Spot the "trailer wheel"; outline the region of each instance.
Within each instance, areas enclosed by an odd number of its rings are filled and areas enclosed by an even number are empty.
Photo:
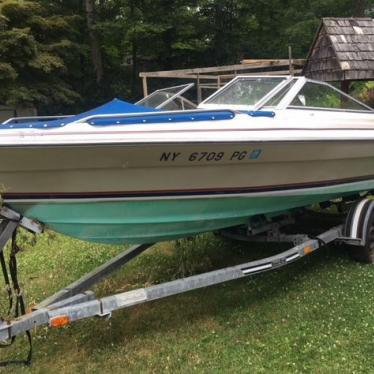
[[[367,199],[363,199],[353,205],[350,209],[346,219],[343,232],[343,236],[347,238],[360,240],[359,244],[355,245],[347,245],[350,255],[354,260],[365,263],[374,263],[374,200]]]

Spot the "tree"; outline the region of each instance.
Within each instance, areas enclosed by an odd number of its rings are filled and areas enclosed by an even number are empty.
[[[204,25],[205,35],[205,39],[208,43],[207,50],[211,60],[210,64],[215,65],[230,63],[237,63],[240,59],[244,57],[244,52],[255,35],[258,28],[258,24],[255,13],[252,11],[254,1],[250,0],[201,0],[199,6],[198,16]]]
[[[355,17],[365,17],[365,12],[367,8],[368,5],[366,0],[356,0],[354,5],[354,9],[353,14]]]
[[[52,111],[60,109],[61,105],[72,104],[78,100],[80,96],[70,83],[74,69],[69,69],[79,61],[80,51],[74,32],[74,26],[78,20],[76,16],[61,16],[54,13],[54,7],[48,7],[40,1],[31,1],[1,0],[0,5],[0,25],[1,29],[0,38],[0,102],[13,105],[18,104],[48,108]]]
[[[0,0],[0,103],[34,105],[43,113],[76,111],[99,104],[118,95],[132,101],[140,96],[139,71],[174,69],[237,63],[243,58],[288,58],[288,45],[292,45],[294,58],[305,58],[322,17],[344,17],[371,15],[374,8],[374,0],[136,0]]]
[[[101,50],[96,30],[96,24],[95,13],[94,0],[84,0],[86,16],[88,33],[90,42],[92,61],[95,70],[96,78],[96,83],[100,85],[103,77],[103,64]]]

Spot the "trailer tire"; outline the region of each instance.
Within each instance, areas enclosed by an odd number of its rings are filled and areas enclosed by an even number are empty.
[[[361,245],[347,245],[351,258],[362,263],[374,263],[374,200],[366,199],[362,199],[356,203],[351,207],[347,216],[343,231],[343,236],[347,238],[357,239],[361,239]]]

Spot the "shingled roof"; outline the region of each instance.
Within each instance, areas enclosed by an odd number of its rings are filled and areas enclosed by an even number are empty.
[[[308,58],[303,70],[303,74],[310,78],[325,81],[364,80],[369,80],[374,79],[374,20],[371,18],[323,18],[315,38],[308,55]]]

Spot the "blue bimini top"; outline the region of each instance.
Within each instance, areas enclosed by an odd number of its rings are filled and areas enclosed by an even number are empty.
[[[76,115],[52,120],[40,119],[34,119],[30,118],[22,122],[16,118],[12,121],[5,124],[4,123],[0,124],[0,129],[23,129],[28,128],[45,129],[62,127],[68,124],[89,116],[107,114],[114,114],[139,113],[154,112],[158,110],[146,107],[129,103],[115,98],[111,101],[98,107]]]

